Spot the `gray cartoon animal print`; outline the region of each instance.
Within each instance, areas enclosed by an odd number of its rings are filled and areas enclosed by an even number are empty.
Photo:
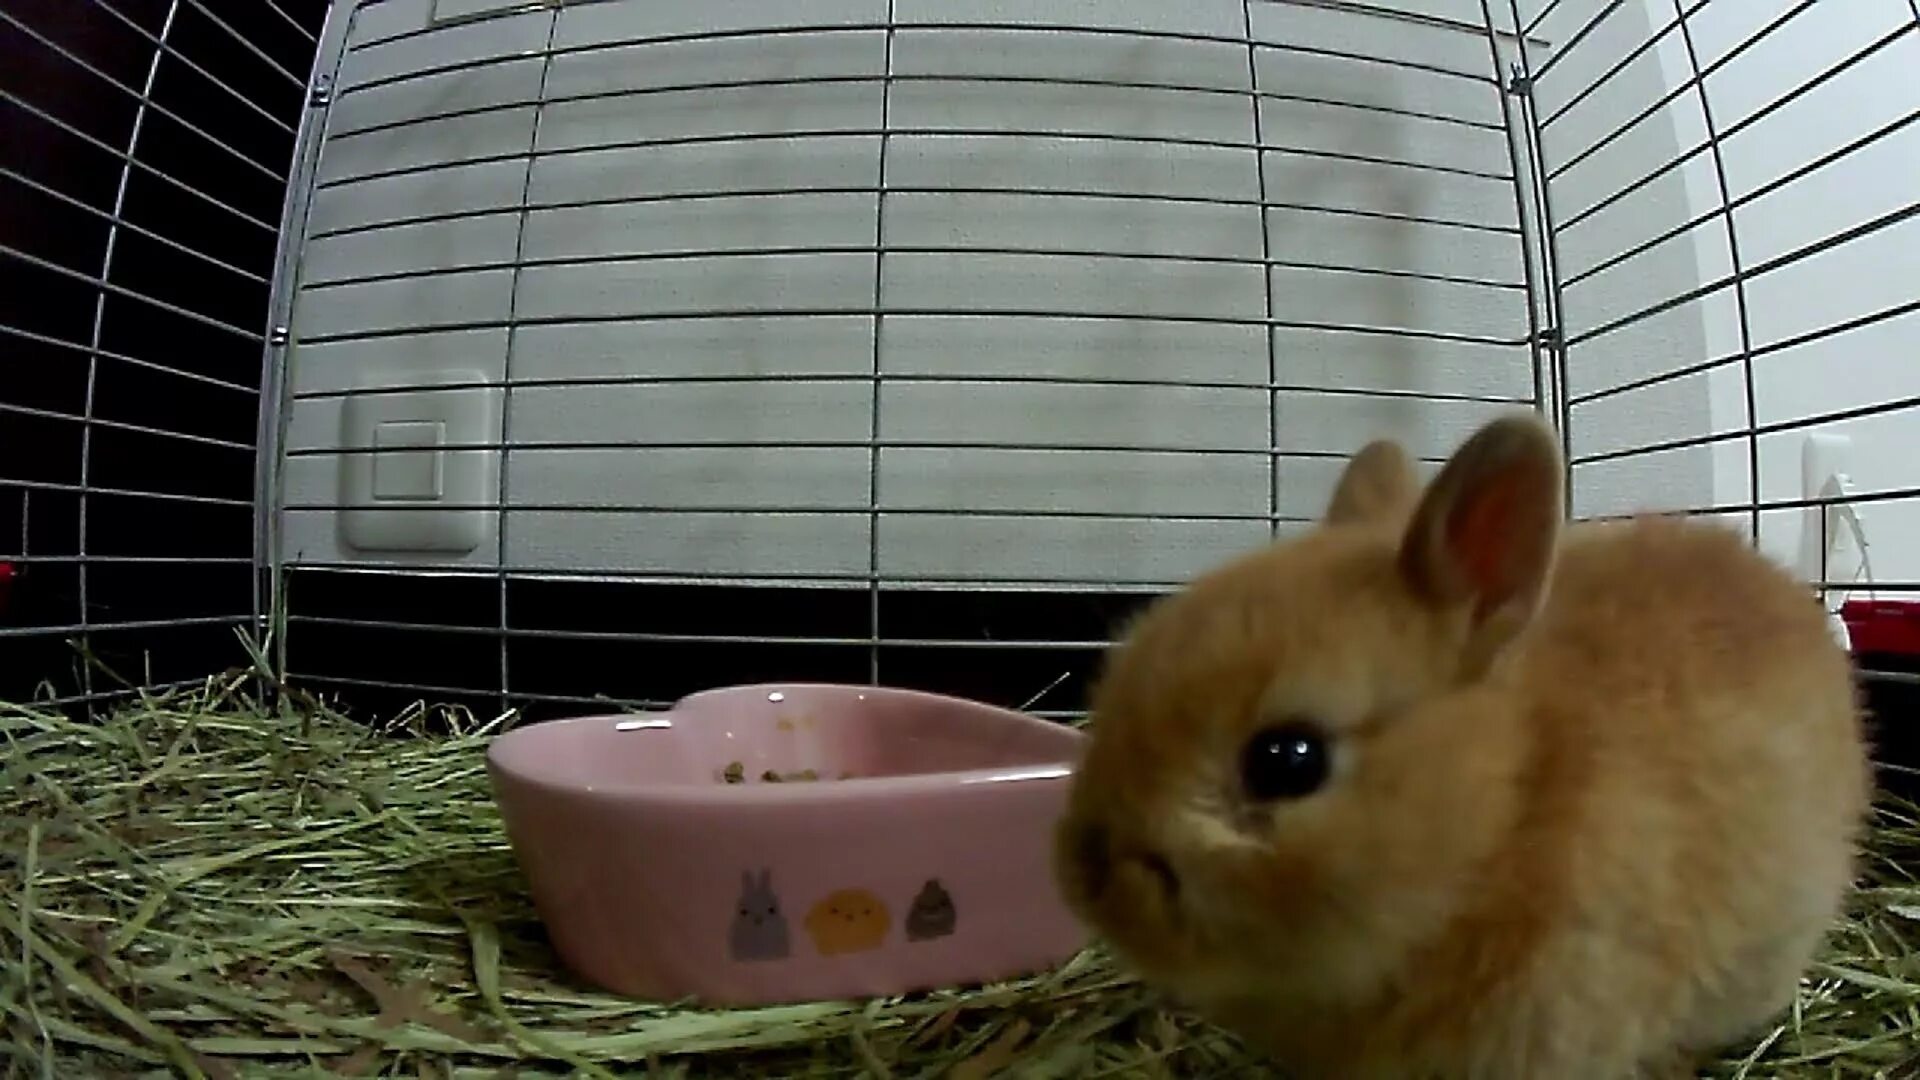
[[[729,935],[729,954],[734,961],[768,961],[788,958],[790,950],[788,924],[772,886],[770,869],[763,869],[757,874],[743,870],[741,877],[741,889]]]

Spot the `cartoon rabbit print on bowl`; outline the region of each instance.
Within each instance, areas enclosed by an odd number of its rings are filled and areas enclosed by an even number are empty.
[[[770,868],[758,872],[742,871],[741,890],[730,933],[730,954],[737,961],[760,961],[786,959],[790,951],[788,925],[772,886]]]
[[[802,923],[817,955],[829,957],[880,949],[893,925],[888,905],[875,893],[862,888],[842,888],[825,895],[809,909]],[[772,883],[770,868],[743,872],[729,934],[728,953],[735,962],[787,960],[792,954],[790,927]],[[928,879],[912,900],[902,928],[906,942],[923,942],[952,935],[957,927],[957,912],[953,899],[938,879]]]

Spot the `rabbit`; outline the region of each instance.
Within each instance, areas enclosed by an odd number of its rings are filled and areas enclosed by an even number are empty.
[[[790,953],[789,928],[771,881],[771,870],[763,870],[758,874],[742,871],[741,890],[729,936],[729,953],[735,961],[765,961],[786,959]]]
[[[1783,1010],[1850,891],[1871,794],[1870,768],[1850,665],[1814,596],[1729,528],[1670,516],[1565,525],[1562,457],[1550,429],[1530,413],[1500,414],[1465,440],[1424,489],[1405,451],[1390,441],[1372,442],[1349,460],[1321,523],[1212,571],[1148,606],[1105,660],[1090,701],[1089,740],[1053,837],[1053,871],[1067,907],[1133,972],[1303,1080],[1596,1080],[1687,1076]]]

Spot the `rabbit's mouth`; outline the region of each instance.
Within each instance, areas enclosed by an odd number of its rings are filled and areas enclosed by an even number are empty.
[[[1147,846],[1130,843],[1098,819],[1079,817],[1062,822],[1056,854],[1058,876],[1063,897],[1079,919],[1140,967],[1149,969],[1180,968],[1192,961],[1194,928],[1184,904],[1188,890],[1173,860]]]

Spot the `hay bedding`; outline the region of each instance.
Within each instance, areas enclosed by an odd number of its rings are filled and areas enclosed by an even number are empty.
[[[491,801],[482,758],[491,727],[423,709],[375,732],[313,701],[280,695],[269,708],[252,694],[256,679],[244,671],[177,695],[145,698],[101,723],[79,724],[46,709],[0,705],[0,862],[7,894],[0,906],[0,1007],[7,1077],[237,1076],[707,1076],[1040,1077],[1269,1076],[1222,1034],[1161,1010],[1148,994],[1091,952],[1053,974],[1009,984],[856,1005],[827,1004],[725,1012],[646,1006],[592,992],[559,973],[538,929]],[[1883,807],[1869,883],[1791,1016],[1749,1054],[1716,1068],[1719,1077],[1920,1077],[1920,823],[1911,804]]]

